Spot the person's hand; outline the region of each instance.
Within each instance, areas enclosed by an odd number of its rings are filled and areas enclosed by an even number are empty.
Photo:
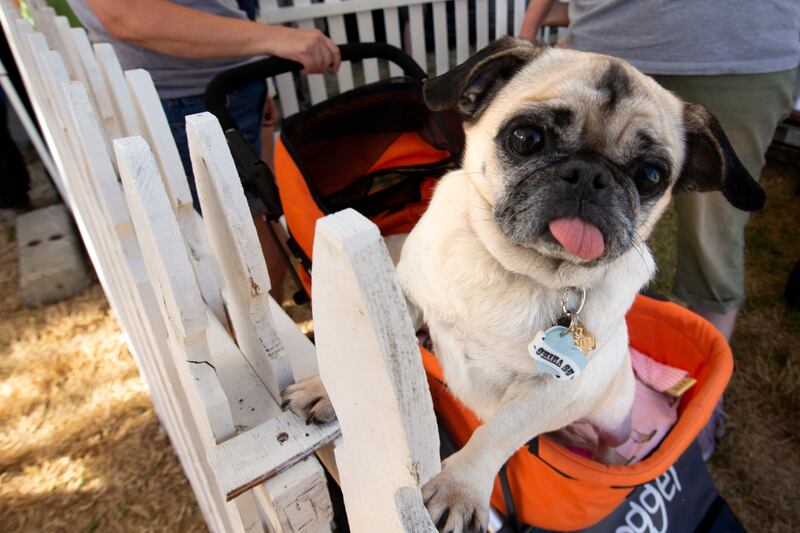
[[[339,49],[330,39],[317,29],[296,29],[277,26],[270,27],[273,32],[274,43],[270,52],[273,55],[301,63],[304,67],[303,72],[307,74],[316,73],[323,73],[329,69],[337,73],[341,61]]]

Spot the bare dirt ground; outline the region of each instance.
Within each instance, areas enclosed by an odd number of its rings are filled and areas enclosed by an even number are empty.
[[[0,522],[3,532],[43,531],[202,531],[206,527],[166,435],[160,428],[145,387],[124,344],[123,337],[97,284],[69,300],[33,311],[22,307],[17,294],[16,245],[9,227],[0,227]],[[770,164],[762,179],[771,194],[767,210],[754,216],[748,230],[749,246],[747,280],[749,296],[732,343],[738,366],[724,402],[730,418],[728,433],[710,465],[717,485],[749,531],[800,531],[800,508],[795,500],[800,491],[800,340],[800,313],[786,309],[781,296],[788,272],[800,256],[800,202],[798,169]],[[674,265],[674,218],[668,217],[651,240],[662,268],[653,288],[667,294]],[[291,308],[292,316],[309,328],[307,308]]]
[[[0,532],[29,532],[158,531],[185,532],[206,530],[201,514],[165,432],[161,428],[144,384],[98,283],[67,301],[32,310],[22,306],[18,294],[17,247],[11,227],[0,224]],[[38,208],[58,200],[38,169],[34,166],[32,200]]]

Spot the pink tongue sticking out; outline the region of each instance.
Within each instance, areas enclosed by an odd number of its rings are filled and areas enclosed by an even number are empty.
[[[549,227],[552,234],[559,243],[570,253],[586,260],[594,259],[602,255],[604,248],[604,240],[602,235],[597,227],[578,218],[559,218],[550,222]]]

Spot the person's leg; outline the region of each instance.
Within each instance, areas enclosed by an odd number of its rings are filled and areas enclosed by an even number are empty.
[[[261,137],[262,159],[274,173],[274,142],[275,126],[280,119],[279,113],[277,107],[273,98],[268,94],[266,99],[263,119],[261,127]]]
[[[29,185],[29,177],[24,160],[8,129],[8,102],[4,93],[0,89],[0,168],[5,175],[0,179],[0,208],[26,208],[29,203],[28,193]],[[35,117],[20,77],[12,54],[1,27],[0,29],[0,59],[16,91],[35,123]]]
[[[199,213],[201,211],[189,152],[185,121],[186,116],[206,111],[203,95],[178,98],[162,99],[161,101],[169,126],[177,147],[186,175],[194,207]]]
[[[744,227],[749,216],[730,205],[719,192],[679,194],[675,199],[678,222],[678,237],[677,271],[673,291],[675,296],[701,315],[708,319],[729,339],[732,333],[737,311],[744,298]],[[758,178],[765,161],[766,150],[779,123],[791,110],[795,70],[775,73],[747,75],[705,76],[656,76],[658,82],[685,100],[703,105],[716,116],[743,164],[754,177]]]
[[[731,337],[739,308],[744,298],[744,228],[749,215],[730,206],[720,192],[679,194],[675,198],[678,222],[677,252],[677,270],[673,290],[676,297],[688,304],[691,309],[711,322],[727,339]],[[752,176],[758,178],[765,162],[765,153],[779,122],[790,112],[792,103],[791,95],[795,73],[790,71],[770,74],[739,76],[656,76],[656,80],[685,100],[704,105],[716,116],[740,159]],[[705,460],[709,460],[715,449],[716,443],[724,434],[725,418],[721,398],[710,421],[697,437]]]
[[[33,122],[38,127],[36,116],[23,83],[13,55],[2,29],[0,26],[0,59],[12,84]]]
[[[29,177],[24,160],[8,129],[7,118],[6,99],[4,94],[0,90],[0,169],[3,169],[3,174],[0,180],[0,209],[23,209],[28,207],[29,203],[28,193],[29,185]]]

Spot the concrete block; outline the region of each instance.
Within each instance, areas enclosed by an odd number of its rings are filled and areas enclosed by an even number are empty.
[[[86,288],[90,281],[89,273],[79,238],[67,208],[62,203],[21,214],[16,220],[16,235],[19,252],[20,293],[23,303],[29,307],[35,307],[69,298]]]

